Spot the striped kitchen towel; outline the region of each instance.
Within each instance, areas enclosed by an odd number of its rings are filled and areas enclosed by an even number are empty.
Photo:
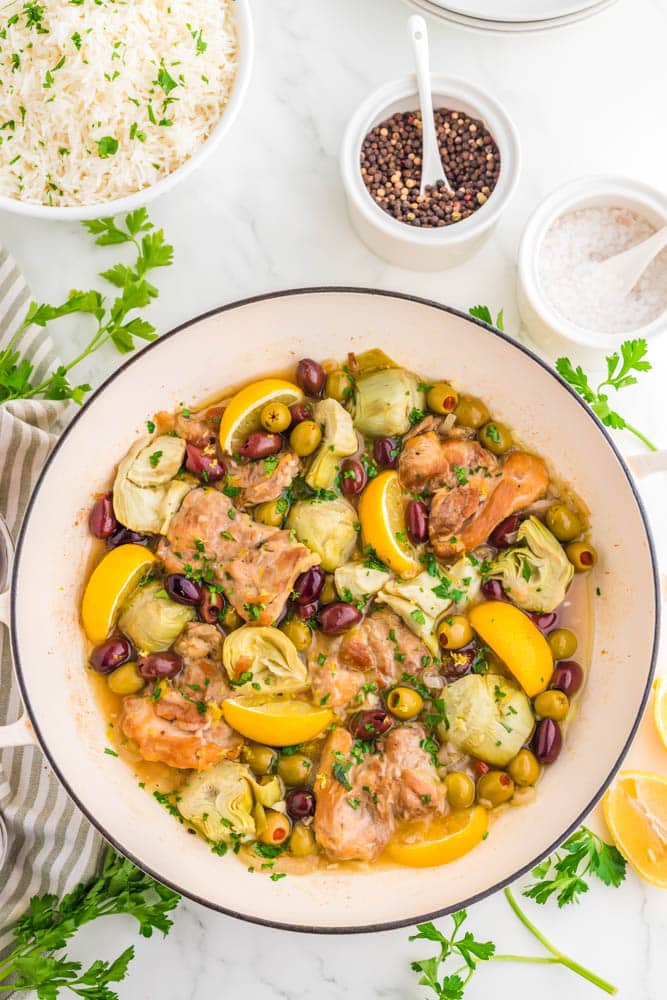
[[[94,874],[103,848],[102,839],[73,805],[37,747],[0,750],[0,808],[8,833],[7,855],[0,868],[0,958],[11,942],[11,927],[27,908],[31,895],[51,892],[60,895]],[[15,539],[34,483],[63,425],[67,422],[69,404],[49,401],[19,400],[0,404],[0,511]],[[30,298],[29,288],[11,256],[0,245],[0,353],[23,323]],[[0,623],[0,725],[15,721],[23,710],[12,667],[9,637]],[[58,361],[50,339],[43,329],[31,327],[20,338],[21,355],[33,362],[37,379],[43,379]]]

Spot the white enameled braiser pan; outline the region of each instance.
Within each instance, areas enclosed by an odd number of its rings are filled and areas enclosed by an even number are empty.
[[[513,340],[458,312],[424,300],[372,290],[310,289],[257,298],[227,306],[169,333],[126,362],[91,397],[58,442],[35,489],[17,546],[10,601],[5,600],[17,673],[29,719],[0,731],[0,746],[27,741],[31,730],[69,794],[102,834],[124,854],[160,880],[205,905],[245,919],[292,929],[331,932],[376,930],[411,923],[465,905],[511,881],[549,851],[587,814],[617,770],[633,737],[650,688],[658,635],[659,607],[655,557],[645,514],[630,475],[609,437],[587,406],[540,360]],[[299,357],[340,357],[373,346],[380,347],[399,362],[427,376],[445,377],[486,399],[496,416],[511,425],[526,446],[543,454],[586,502],[592,513],[593,540],[599,552],[592,659],[586,688],[559,761],[545,772],[535,803],[508,811],[493,824],[488,841],[459,861],[434,870],[380,869],[360,874],[337,869],[275,882],[247,871],[232,854],[219,859],[202,840],[188,835],[139,785],[122,761],[105,754],[105,725],[84,672],[85,655],[78,610],[92,545],[86,522],[92,495],[109,487],[110,473],[155,412],[207,399],[229,386],[291,367]]]

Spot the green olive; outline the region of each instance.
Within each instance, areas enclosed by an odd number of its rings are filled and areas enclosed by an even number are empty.
[[[354,382],[352,378],[340,368],[327,375],[325,387],[325,395],[343,403],[352,396]]]
[[[296,857],[305,857],[314,853],[317,848],[315,837],[310,827],[308,827],[301,823],[297,823],[293,828],[289,844],[290,853]]]
[[[427,406],[432,412],[445,415],[454,411],[459,401],[458,393],[454,389],[449,383],[436,383],[432,388],[427,391],[426,398]]]
[[[557,503],[547,509],[545,519],[547,526],[557,539],[562,542],[571,542],[582,532],[583,528],[582,520],[576,512],[564,504]]]
[[[522,749],[517,754],[510,762],[508,766],[508,771],[515,784],[521,786],[530,786],[535,784],[539,778],[540,770],[540,766],[534,754],[529,749]]]
[[[296,786],[309,784],[314,776],[314,769],[312,760],[305,755],[300,753],[289,755],[281,755],[278,762],[277,769],[278,774],[288,786]]]
[[[424,704],[422,696],[412,688],[399,686],[392,689],[387,696],[386,701],[387,707],[392,714],[397,718],[403,720],[408,720],[416,717],[421,711]]]
[[[289,618],[282,622],[279,627],[282,632],[290,639],[298,651],[302,652],[308,649],[311,643],[312,635],[310,628],[305,622],[297,618]]]
[[[241,752],[241,757],[244,762],[248,764],[254,774],[259,776],[269,774],[273,769],[277,756],[276,751],[267,746],[258,743],[250,742],[243,745]]]
[[[291,423],[292,417],[289,409],[285,404],[278,402],[266,404],[261,412],[260,420],[263,427],[268,431],[274,433],[279,433],[287,429]]]
[[[454,650],[459,649],[471,642],[473,638],[473,631],[467,618],[462,615],[452,615],[447,617],[439,624],[437,632],[440,644],[443,648]]]
[[[281,502],[281,498],[275,500],[269,501],[259,504],[255,507],[253,515],[255,520],[262,524],[275,527],[281,527],[283,522],[284,513],[283,508],[285,504]]]
[[[281,846],[290,834],[290,822],[286,815],[273,809],[265,809],[265,816],[266,825],[259,838],[261,842],[268,845]]]
[[[495,770],[490,770],[479,778],[477,782],[477,799],[484,804],[489,804],[494,807],[510,800],[514,793],[514,781],[505,771]]]
[[[464,809],[469,807],[473,804],[475,796],[475,785],[471,778],[463,772],[460,771],[447,773],[445,780],[448,802],[453,809]]]
[[[558,628],[548,633],[547,638],[554,660],[559,660],[568,659],[574,656],[578,645],[576,636],[571,630],[564,628]]]
[[[289,439],[291,447],[296,454],[301,457],[305,457],[311,455],[318,447],[322,438],[322,432],[319,424],[311,420],[306,420],[297,424],[292,431]]]
[[[145,680],[139,673],[136,662],[127,662],[108,675],[107,680],[107,684],[110,690],[119,695],[128,695],[137,693],[142,690],[145,685]]]
[[[567,695],[563,692],[557,689],[552,689],[543,692],[536,696],[534,700],[534,708],[537,715],[543,718],[548,718],[558,722],[563,721],[567,716],[569,709],[569,701]]]
[[[322,589],[319,596],[319,600],[320,604],[330,604],[339,599],[336,588],[333,575],[327,575]]]
[[[488,450],[497,455],[501,455],[507,452],[512,446],[513,442],[511,432],[506,425],[496,421],[487,421],[479,431],[478,436],[480,443]]]
[[[566,546],[566,553],[576,572],[578,573],[590,571],[596,565],[598,557],[596,551],[592,546],[587,543],[581,542],[574,542]]]
[[[227,604],[221,617],[220,621],[224,628],[230,631],[239,627],[244,623],[237,611],[231,604]]]
[[[485,404],[478,398],[471,396],[461,396],[454,411],[460,425],[477,430],[489,420],[490,414]]]

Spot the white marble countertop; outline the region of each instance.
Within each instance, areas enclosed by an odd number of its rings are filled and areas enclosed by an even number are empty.
[[[392,268],[370,254],[354,235],[347,220],[336,160],[345,123],[358,102],[377,84],[411,70],[404,28],[408,9],[398,0],[253,0],[257,38],[256,68],[247,101],[230,138],[204,168],[151,208],[151,215],[176,246],[176,264],[169,274],[157,276],[162,290],[152,316],[161,332],[221,303],[275,289],[325,284],[354,284],[411,292],[466,309],[479,301],[504,308],[508,332],[518,331],[515,292],[515,254],[524,222],[539,200],[561,182],[584,173],[619,171],[664,187],[667,140],[665,128],[667,0],[623,0],[599,16],[571,28],[534,35],[482,35],[430,20],[433,69],[467,77],[498,95],[516,121],[523,147],[523,175],[511,208],[491,240],[475,258],[449,273],[419,274]],[[422,998],[408,962],[433,952],[428,943],[408,944],[409,930],[353,937],[310,937],[254,927],[183,902],[168,940],[139,940],[122,917],[86,929],[75,945],[83,960],[116,955],[133,939],[138,951],[128,980],[118,988],[121,1000],[204,1000],[216,996],[266,1000]],[[631,874],[621,890],[594,888],[579,906],[560,912],[552,905],[538,909],[539,924],[562,948],[615,983],[626,1000],[665,1000],[667,976],[667,893],[647,887]],[[108,260],[77,224],[47,224],[0,215],[0,241],[12,249],[39,299],[56,302],[72,285],[88,288]],[[477,973],[465,1000],[487,997],[585,1000],[596,995],[594,988],[558,967],[492,966]],[[656,370],[643,378],[641,387],[624,393],[623,409],[663,447],[667,447],[663,404],[667,367],[667,341],[651,347]],[[495,938],[502,950],[537,954],[536,944],[512,917],[501,894],[473,907],[469,921],[482,939]],[[646,498],[665,554],[664,477],[646,488]],[[96,356],[84,374],[96,384],[119,359],[110,352]],[[625,452],[636,451],[631,438],[619,436]],[[85,341],[84,330],[71,335]]]

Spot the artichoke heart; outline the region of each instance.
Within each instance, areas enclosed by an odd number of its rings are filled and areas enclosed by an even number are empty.
[[[171,435],[161,435],[148,443],[137,452],[127,472],[127,477],[131,482],[140,487],[145,487],[166,484],[177,474],[183,462],[186,448],[184,440],[179,437]]]
[[[501,580],[505,592],[515,604],[527,611],[538,612],[550,612],[563,602],[574,573],[574,568],[560,543],[547,527],[535,517],[530,517],[520,525],[517,536],[517,544],[500,553],[492,563],[490,576]]]
[[[358,450],[358,442],[350,414],[340,403],[330,397],[317,403],[314,408],[313,419],[322,426],[322,441],[318,450],[314,456],[305,477],[306,482],[312,490],[332,490],[339,470],[340,460],[353,454]]]
[[[425,403],[424,391],[419,388],[420,383],[417,376],[402,368],[388,368],[363,375],[357,379],[353,411],[354,426],[366,436],[374,437],[402,435],[408,431],[411,425],[411,413],[423,410]]]
[[[229,632],[223,643],[223,664],[228,675],[241,693],[255,691],[258,683],[263,690],[272,693],[294,692],[303,690],[310,682],[308,669],[299,656],[293,642],[279,629],[269,626],[256,626],[246,625]],[[245,683],[239,685],[239,678],[248,677]]]
[[[335,571],[334,576],[335,585],[338,595],[343,599],[354,603],[359,600],[377,594],[391,579],[391,573],[367,567],[363,562],[350,562],[338,567]]]
[[[292,507],[288,516],[287,526],[294,531],[297,538],[320,557],[321,568],[328,572],[332,572],[349,560],[356,546],[358,526],[357,514],[353,506],[341,497],[331,500],[299,501]]]
[[[185,495],[197,482],[189,477],[182,480],[173,479],[180,469],[185,451],[185,442],[177,437],[164,435],[150,441],[144,438],[137,442],[119,464],[113,487],[113,501],[114,511],[120,523],[135,531],[165,534],[174,513],[178,510]]]
[[[445,687],[442,694],[445,707],[448,726],[448,739],[460,750],[497,767],[504,767],[518,752],[530,737],[534,727],[534,718],[529,699],[516,683],[501,675],[493,674],[480,675],[472,673],[461,678]]]
[[[178,808],[184,818],[203,833],[206,838],[215,843],[239,838],[245,842],[255,837],[255,821],[253,817],[254,800],[251,776],[246,765],[227,760],[223,761],[208,770],[193,774],[179,791]]]
[[[195,617],[195,609],[171,600],[164,591],[161,583],[155,582],[137,588],[124,606],[119,619],[120,630],[130,638],[138,652],[143,655],[169,648],[191,620]]]
[[[478,569],[471,564],[467,557],[463,557],[436,577],[429,570],[424,570],[415,578],[405,581],[390,579],[377,594],[378,600],[386,604],[400,616],[408,626],[425,644],[433,656],[438,656],[439,646],[435,631],[437,623],[453,604],[459,605],[467,603],[476,595],[480,587],[480,575]]]

